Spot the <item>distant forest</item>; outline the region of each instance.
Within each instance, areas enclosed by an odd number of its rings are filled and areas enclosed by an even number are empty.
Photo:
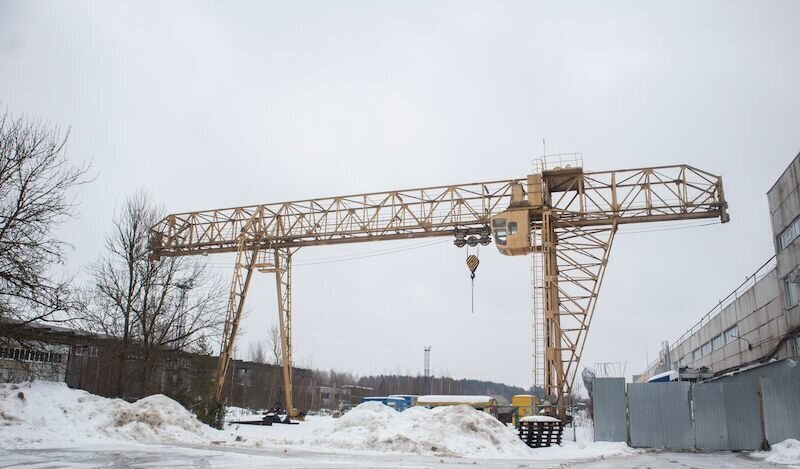
[[[513,395],[530,393],[530,391],[517,386],[511,386],[501,383],[471,379],[455,379],[447,377],[431,377],[429,387],[426,386],[425,376],[385,375],[360,377],[358,381],[358,385],[373,388],[376,395],[407,394],[423,395],[428,394],[440,394],[449,395],[453,394],[468,395],[483,395],[502,396],[510,401]]]

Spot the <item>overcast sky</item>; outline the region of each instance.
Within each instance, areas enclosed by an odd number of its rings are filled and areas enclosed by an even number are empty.
[[[800,149],[800,1],[643,2],[159,2],[29,2],[0,0],[0,107],[71,130],[69,156],[77,162],[91,161],[98,178],[79,192],[80,217],[65,224],[62,236],[74,245],[66,269],[80,274],[101,252],[113,212],[127,196],[141,187],[172,212],[403,188],[525,177],[546,138],[548,153],[582,152],[587,171],[686,163],[723,176],[732,219],[729,224],[642,233],[643,225],[622,228],[613,248],[583,362],[620,362],[636,374],[655,356],[660,340],[674,340],[773,254],[773,244],[765,193]],[[300,365],[360,373],[423,372],[423,346],[431,345],[434,374],[495,380],[527,387],[531,384],[530,259],[501,256],[492,245],[481,249],[476,282],[476,313],[470,313],[470,283],[463,249],[426,240],[305,249],[297,253],[293,280],[295,360]],[[260,274],[251,288],[240,355],[277,320],[273,278]],[[425,245],[395,254],[305,266],[316,259],[362,254]],[[222,255],[208,260],[228,282],[233,259]]]

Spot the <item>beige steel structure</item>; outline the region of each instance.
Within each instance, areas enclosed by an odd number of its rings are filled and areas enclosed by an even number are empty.
[[[505,223],[505,218],[524,221],[522,229],[495,230],[494,237],[502,253],[514,255],[532,253],[534,258],[533,311],[534,345],[534,385],[543,387],[548,395],[555,396],[563,411],[564,397],[570,393],[614,237],[619,224],[709,218],[729,221],[720,177],[686,165],[681,165],[586,173],[578,164],[540,165],[535,174],[523,178],[332,197],[172,214],[151,228],[150,247],[154,262],[165,256],[178,256],[237,253],[218,366],[217,398],[221,400],[223,383],[253,271],[275,273],[278,296],[286,407],[292,414],[292,334],[291,257],[301,247],[387,240],[452,236],[457,246],[489,244],[494,221]]]

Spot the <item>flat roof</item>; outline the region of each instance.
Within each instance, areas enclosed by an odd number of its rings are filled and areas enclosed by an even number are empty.
[[[767,192],[768,195],[775,187],[780,181],[787,172],[789,168],[793,165],[798,158],[800,158],[800,151],[786,167],[779,177],[776,180]]]

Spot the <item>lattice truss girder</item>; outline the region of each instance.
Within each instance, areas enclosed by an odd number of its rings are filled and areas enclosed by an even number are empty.
[[[268,204],[175,214],[167,216],[151,229],[151,246],[154,256],[195,255],[212,252],[236,252],[239,237],[248,233],[252,236],[257,233],[273,246],[290,247],[449,235],[456,229],[479,229],[487,225],[490,218],[509,207],[513,185],[527,188],[525,178],[500,181],[443,186]],[[560,214],[553,225],[629,223],[699,218],[726,217],[720,177],[686,165],[584,173],[554,191],[549,205]]]
[[[487,225],[491,216],[507,208],[510,198],[512,180],[417,189],[317,199],[169,215],[152,229],[161,244],[160,255],[186,255],[193,251],[234,252],[236,237],[248,230],[257,231],[274,243],[287,247],[385,239],[411,238],[448,235],[456,228],[480,228]],[[257,222],[248,225],[253,218]]]
[[[554,224],[558,226],[574,224],[586,225],[595,224],[608,224],[614,219],[619,224],[680,219],[707,218],[711,212],[723,218],[727,216],[720,177],[687,165],[680,165],[604,172],[584,173],[582,178],[573,178],[555,192],[549,204],[557,214]]]

